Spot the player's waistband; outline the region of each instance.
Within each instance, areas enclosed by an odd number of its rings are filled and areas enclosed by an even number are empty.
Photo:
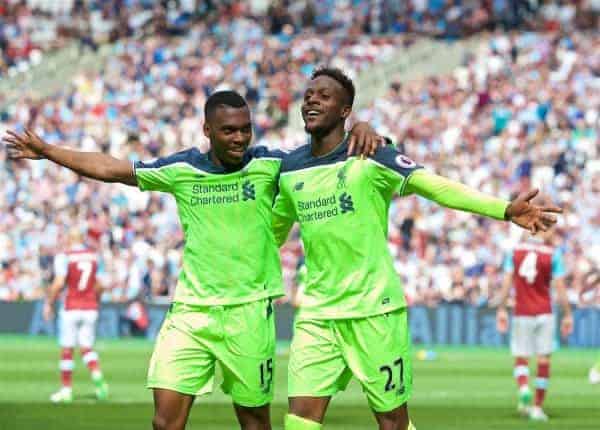
[[[230,309],[243,306],[253,305],[259,303],[263,303],[267,305],[272,303],[274,298],[280,297],[280,295],[276,295],[272,296],[260,297],[253,300],[235,303],[219,304],[200,304],[177,301],[173,301],[169,307],[169,312],[213,312],[220,309]]]

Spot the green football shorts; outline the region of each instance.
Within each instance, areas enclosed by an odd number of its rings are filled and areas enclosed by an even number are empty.
[[[406,309],[400,309],[389,313],[365,318],[333,320],[298,319],[295,323],[288,370],[288,397],[308,396],[313,397],[331,396],[340,390],[344,390],[353,375],[358,379],[367,397],[370,407],[377,412],[388,412],[406,403],[411,395],[412,385],[411,343],[408,327]]]
[[[261,406],[271,402],[273,395],[275,344],[275,330],[273,308],[270,298],[240,305],[200,307],[178,303],[174,303],[168,313],[158,336],[149,365],[147,387],[166,389],[189,395],[201,395],[213,392],[216,361],[220,364],[223,375],[222,391],[231,396],[234,402],[242,406],[253,407]]]

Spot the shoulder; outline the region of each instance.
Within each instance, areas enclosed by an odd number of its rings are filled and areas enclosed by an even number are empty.
[[[409,176],[414,170],[422,167],[408,157],[400,153],[393,145],[387,145],[378,149],[375,154],[369,159],[374,162],[374,163],[395,171],[403,176]]]
[[[148,160],[135,162],[135,169],[158,169],[182,163],[184,164],[188,164],[195,167],[199,164],[202,164],[203,160],[207,160],[206,154],[202,154],[197,148],[190,148],[167,156]]]
[[[256,159],[272,159],[281,160],[288,154],[281,150],[271,149],[266,146],[260,145],[256,145],[248,148],[247,153],[249,160]]]
[[[306,166],[310,159],[311,149],[311,144],[305,144],[286,154],[285,155],[282,160],[281,173],[298,170]]]

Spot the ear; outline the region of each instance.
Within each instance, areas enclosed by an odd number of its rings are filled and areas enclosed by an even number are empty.
[[[344,120],[348,118],[352,111],[352,107],[350,105],[346,105],[342,108],[341,112],[341,116]]]
[[[210,139],[210,124],[209,126],[208,121],[205,120],[203,127],[203,131],[205,136]]]

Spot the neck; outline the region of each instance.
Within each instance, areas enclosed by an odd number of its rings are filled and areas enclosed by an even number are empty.
[[[219,159],[214,150],[210,149],[209,156],[213,164],[215,164],[215,165],[223,168],[227,171],[236,171],[241,169],[242,165],[242,163],[235,165],[228,164]]]
[[[321,135],[311,134],[311,154],[316,157],[326,155],[335,149],[345,137],[344,124],[342,123],[329,131]]]

